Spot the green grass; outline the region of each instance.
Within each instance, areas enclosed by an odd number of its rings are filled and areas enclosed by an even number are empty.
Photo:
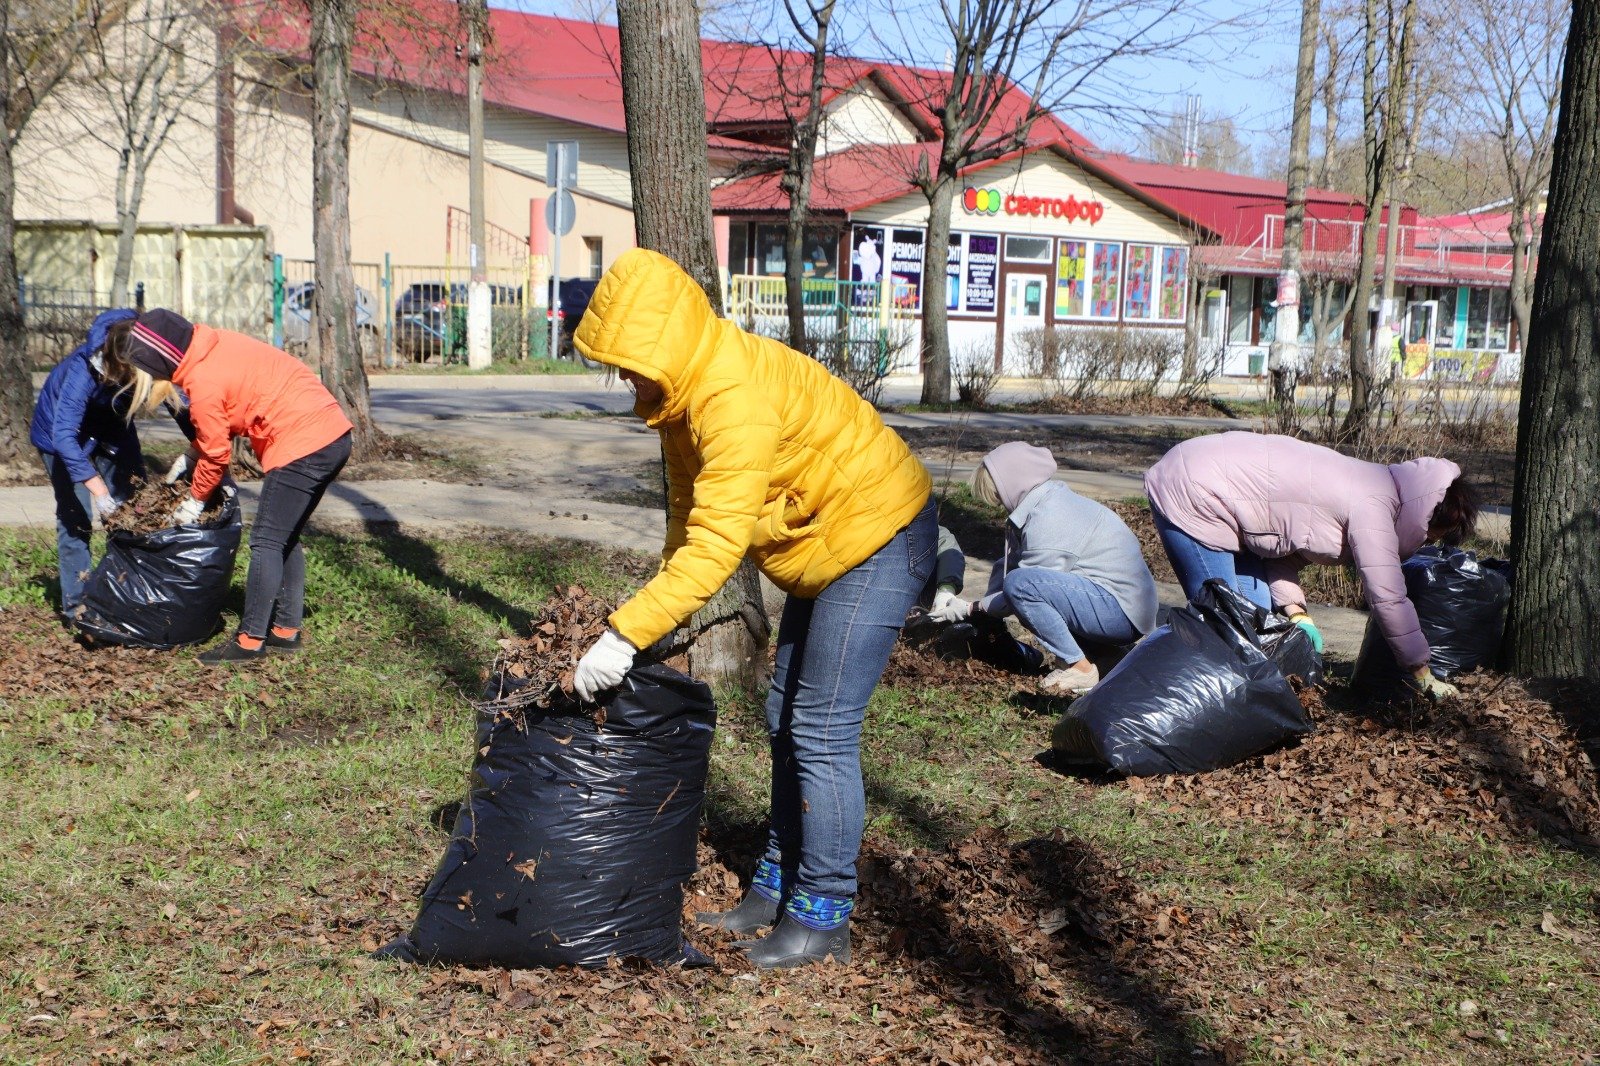
[[[472,753],[472,700],[501,638],[522,630],[554,585],[572,582],[615,596],[649,573],[650,563],[581,545],[508,534],[447,539],[356,532],[308,537],[308,651],[231,675],[207,674],[184,652],[116,656],[108,671],[50,627],[5,624],[5,655],[61,663],[66,694],[14,682],[0,689],[0,798],[8,811],[0,848],[0,1062],[81,1061],[320,1062],[522,1062],[539,1053],[614,1063],[897,1060],[921,1038],[915,1016],[882,1014],[842,990],[892,980],[897,962],[865,952],[846,978],[667,976],[647,986],[649,1008],[666,1013],[653,1038],[631,1037],[616,1013],[640,985],[624,970],[577,977],[522,1007],[508,1007],[493,974],[480,989],[436,971],[370,964],[364,953],[405,927],[446,838],[430,825],[440,804],[460,796]],[[1195,799],[1171,804],[1121,786],[1052,775],[1034,764],[1058,708],[1032,710],[1004,689],[950,690],[933,683],[880,688],[869,709],[863,748],[870,833],[905,847],[943,847],[987,825],[1016,840],[1062,831],[1083,841],[1153,902],[1186,908],[1202,930],[1239,930],[1238,946],[1210,956],[1198,977],[1172,966],[1199,998],[1186,1020],[1194,1035],[1228,1035],[1243,1061],[1572,1062],[1595,1050],[1600,984],[1595,968],[1600,872],[1592,859],[1530,839],[1431,837],[1400,830],[1382,837],[1335,839],[1332,826],[1306,823],[1297,832]],[[768,747],[757,700],[722,700],[707,815],[713,826],[759,827],[766,805]],[[0,531],[0,610],[36,611],[48,604],[55,551],[50,533]],[[1029,1060],[1015,1035],[978,1010],[972,1031]],[[774,1018],[808,1040],[772,1050]],[[1575,940],[1540,932],[1548,911]],[[958,486],[945,506],[977,508]],[[1481,1013],[1464,1018],[1457,1006],[1470,998]],[[248,560],[240,558],[233,611]]]

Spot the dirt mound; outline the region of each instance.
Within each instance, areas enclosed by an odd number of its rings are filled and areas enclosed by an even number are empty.
[[[1387,707],[1362,702],[1339,690],[1314,711],[1319,729],[1298,744],[1249,762],[1205,775],[1129,780],[1125,786],[1135,793],[1184,803],[1201,800],[1227,818],[1284,826],[1318,825],[1336,836],[1382,836],[1400,827],[1464,837],[1483,834],[1513,843],[1534,832],[1565,846],[1600,847],[1600,780],[1590,756],[1573,734],[1567,710],[1530,695],[1515,679],[1478,672],[1460,679],[1461,699],[1434,706],[1419,702]]]

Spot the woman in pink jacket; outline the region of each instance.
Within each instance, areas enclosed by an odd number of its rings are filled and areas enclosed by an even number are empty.
[[[1249,599],[1270,610],[1275,607],[1305,628],[1320,651],[1322,641],[1308,612],[1297,574],[1306,564],[1352,564],[1360,571],[1365,597],[1398,662],[1409,671],[1414,690],[1436,700],[1456,695],[1456,688],[1433,677],[1429,667],[1431,653],[1406,590],[1400,563],[1427,542],[1457,543],[1471,533],[1477,516],[1476,494],[1454,462],[1424,457],[1389,466],[1353,459],[1327,448],[1284,436],[1232,432],[1189,439],[1173,448],[1145,474],[1144,484],[1159,535],[1187,596],[1193,598],[1207,579],[1221,577]]]

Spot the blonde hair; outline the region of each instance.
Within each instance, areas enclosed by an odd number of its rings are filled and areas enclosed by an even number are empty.
[[[971,486],[974,497],[983,504],[993,507],[1001,507],[1002,503],[993,479],[985,463],[980,462],[975,469],[971,478]]]
[[[130,423],[137,418],[155,414],[160,407],[169,406],[174,412],[181,411],[186,405],[184,396],[170,380],[157,380],[145,370],[130,364],[125,366],[127,381],[117,393],[117,397],[128,396],[128,406],[126,420]]]

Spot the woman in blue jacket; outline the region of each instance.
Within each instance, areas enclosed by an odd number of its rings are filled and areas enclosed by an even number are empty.
[[[136,317],[133,310],[119,309],[102,312],[92,323],[87,339],[50,372],[40,392],[30,425],[30,441],[40,452],[55,495],[62,614],[68,621],[81,605],[88,573],[92,570],[90,543],[93,515],[105,520],[132,490],[134,478],[144,478],[146,471],[137,432],[124,418],[125,404],[117,404],[118,386],[105,377],[100,359],[107,333],[116,323]]]

